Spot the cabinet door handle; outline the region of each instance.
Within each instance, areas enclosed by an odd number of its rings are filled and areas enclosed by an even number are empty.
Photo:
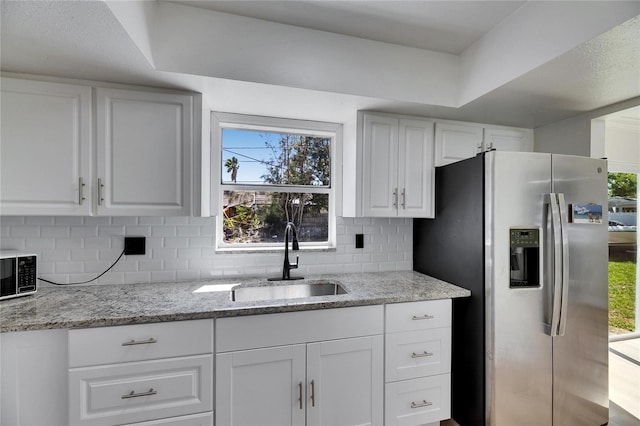
[[[398,207],[398,192],[396,187],[393,191],[393,207],[396,208]]]
[[[425,400],[418,402],[411,402],[411,406],[409,406],[413,409],[429,406],[433,405],[432,404],[432,403]]]
[[[103,182],[102,184],[102,179],[98,178],[98,183],[97,187],[98,195],[98,205],[102,205],[102,203],[104,200],[102,194],[104,186]]]
[[[314,380],[311,380],[311,396],[310,398],[312,403],[312,407],[315,407],[315,385]]]
[[[298,397],[299,405],[299,409],[302,410],[303,408],[303,400],[302,393],[303,383],[301,382],[300,381],[298,385],[299,395],[299,399]]]
[[[425,351],[421,352],[423,353],[417,353],[413,352],[411,356],[411,358],[415,358],[428,357],[432,356],[435,354]]]
[[[82,177],[79,177],[79,205],[82,205],[84,200],[86,199],[84,196],[84,190],[85,184]]]
[[[431,319],[435,318],[435,317],[431,315],[426,314],[422,316],[418,316],[414,315],[412,316],[412,320],[422,320]]]
[[[152,396],[157,394],[157,390],[156,392],[152,387],[148,391],[144,392],[137,393],[133,390],[128,394],[123,395],[122,394],[121,399],[127,399],[141,397],[148,396]]]
[[[406,201],[406,190],[404,187],[402,190],[401,196],[402,194],[402,200],[401,207],[404,209],[406,209],[406,205],[405,207]]]
[[[122,343],[122,346],[132,346],[137,345],[154,344],[158,342],[158,340],[154,338],[149,338],[149,339],[141,341],[137,341],[133,339],[127,342]]]

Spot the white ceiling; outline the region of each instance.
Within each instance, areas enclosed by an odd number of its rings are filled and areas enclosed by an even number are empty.
[[[1,31],[0,69],[4,72],[180,88],[202,92],[214,110],[341,122],[351,117],[355,109],[368,109],[526,127],[539,127],[586,111],[640,96],[640,16],[623,19],[629,11],[601,19],[592,9],[605,2],[582,2],[464,1],[214,1],[146,2],[143,9],[166,3],[164,21],[157,21],[159,29],[137,32],[153,21],[126,21],[114,11],[131,1],[5,1],[0,1]],[[246,25],[247,31],[265,27],[265,34],[279,33],[296,35],[286,39],[294,51],[297,43],[329,41],[337,43],[331,51],[339,51],[340,43],[404,55],[383,81],[359,88],[337,84],[340,73],[331,81],[322,78],[339,64],[331,63],[315,78],[291,74],[276,82],[257,72],[270,64],[242,57],[243,51],[230,53],[225,47],[233,44]],[[423,100],[395,92],[395,88],[408,89],[393,79],[394,75],[404,75],[432,91],[462,78],[458,74],[437,70],[440,58],[451,64],[466,62],[497,76],[504,69],[513,70],[458,105],[427,97]],[[197,34],[186,34],[202,44],[186,42],[181,33],[191,32],[189,22],[178,22],[193,10],[206,27],[207,19],[233,23],[239,33],[204,40]],[[509,46],[523,39],[505,37],[519,22],[526,40],[544,39],[555,30],[544,23],[555,19],[549,8],[557,6],[572,18],[562,39],[549,38],[548,46],[536,43]],[[366,68],[358,69],[358,59],[376,60],[357,49],[339,52],[347,65],[354,63],[354,75],[364,81],[373,78]],[[401,62],[412,53],[420,57],[418,68],[405,72],[410,61]],[[256,69],[253,74],[234,70],[235,59]],[[576,4],[586,12],[581,28],[575,12]],[[496,56],[486,55],[484,63],[471,52],[493,52]],[[320,48],[307,53],[309,61],[323,52],[319,43]],[[640,2],[634,1],[630,10],[640,10]],[[204,63],[215,56],[219,63]],[[239,20],[228,13],[248,17]],[[264,20],[278,23],[264,26]],[[173,32],[163,30],[175,24]],[[435,66],[422,66],[430,60]],[[221,73],[220,63],[228,65]],[[554,44],[563,46],[553,52]]]
[[[368,1],[282,1],[276,0],[264,1],[214,1],[192,0],[169,0],[170,2],[248,17],[378,41],[446,53],[460,54],[510,14],[521,6],[525,1]]]

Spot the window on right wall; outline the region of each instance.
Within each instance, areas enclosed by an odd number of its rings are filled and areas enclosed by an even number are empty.
[[[212,203],[217,219],[217,249],[227,250],[266,249],[278,249],[283,247],[285,226],[291,221],[296,226],[301,249],[335,247],[335,193],[336,147],[339,142],[341,126],[337,124],[223,113],[212,113],[212,167],[216,174],[214,179]]]

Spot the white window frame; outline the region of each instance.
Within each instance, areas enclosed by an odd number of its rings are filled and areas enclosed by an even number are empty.
[[[319,250],[334,249],[336,245],[336,214],[341,194],[340,181],[338,173],[342,171],[341,157],[342,147],[342,124],[325,122],[260,116],[218,112],[211,112],[211,148],[210,153],[211,167],[211,197],[210,202],[211,214],[216,216],[216,236],[215,247],[216,251],[236,251],[240,252],[255,251],[277,251],[284,250],[284,243],[226,243],[222,240],[223,230],[223,220],[220,210],[223,204],[223,196],[225,189],[230,188],[253,191],[260,191],[322,193],[327,193],[329,197],[328,226],[328,242],[300,242],[300,250]],[[260,131],[276,133],[288,133],[301,134],[331,138],[330,155],[330,188],[324,187],[262,184],[258,185],[222,184],[222,132],[224,128]]]

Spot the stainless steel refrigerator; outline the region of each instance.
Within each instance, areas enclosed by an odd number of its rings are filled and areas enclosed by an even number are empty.
[[[606,161],[582,157],[536,153],[517,153],[492,151],[436,169],[436,219],[414,219],[414,269],[471,290],[471,298],[454,300],[453,312],[452,385],[452,417],[463,426],[487,425],[508,426],[602,425],[608,423],[608,325],[607,168]]]

